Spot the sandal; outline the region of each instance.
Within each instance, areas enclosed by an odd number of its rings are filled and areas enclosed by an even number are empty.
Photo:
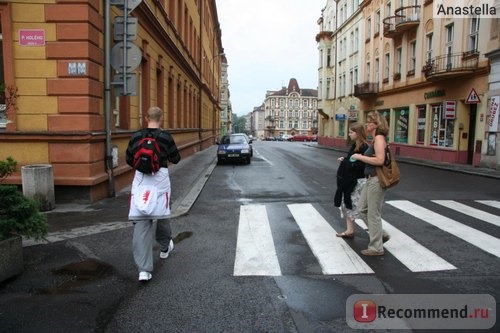
[[[345,232],[341,232],[343,233],[337,233],[336,235],[337,237],[346,238],[354,238],[354,233],[351,233],[349,234]]]

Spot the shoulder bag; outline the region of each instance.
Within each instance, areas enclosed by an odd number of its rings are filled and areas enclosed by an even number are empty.
[[[377,166],[376,169],[377,176],[381,187],[385,189],[392,187],[399,183],[400,179],[400,171],[396,161],[390,149],[389,144],[387,144],[385,150],[385,158],[383,166]]]

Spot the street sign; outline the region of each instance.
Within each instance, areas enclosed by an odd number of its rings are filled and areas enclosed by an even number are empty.
[[[465,102],[467,104],[477,104],[481,102],[479,96],[475,90],[476,89],[472,88]]]
[[[123,41],[125,32],[126,32],[126,41],[133,41],[137,38],[137,34],[138,18],[134,17],[127,17],[127,26],[125,30],[125,20],[123,16],[117,16],[114,20],[114,41]]]
[[[126,72],[132,72],[140,65],[142,58],[141,50],[136,45],[132,43],[128,43],[120,42],[113,47],[111,51],[111,60],[110,58],[111,65],[115,70],[121,73]],[[126,47],[126,52],[123,51]]]
[[[136,8],[142,1],[143,0],[110,0],[110,5],[118,6],[119,7],[124,7],[126,4],[127,8],[128,14]]]
[[[133,95],[134,97],[137,93],[137,83],[136,73],[125,73],[125,78],[123,74],[116,74],[113,79],[112,85],[114,86],[114,90],[115,96],[121,95],[124,96]]]

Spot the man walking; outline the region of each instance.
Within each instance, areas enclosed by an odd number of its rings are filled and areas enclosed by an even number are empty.
[[[156,142],[159,149],[159,170],[152,173],[144,173],[136,169],[132,185],[129,215],[128,219],[134,223],[133,242],[133,252],[134,260],[139,272],[139,281],[148,281],[152,278],[153,264],[153,241],[154,221],[157,220],[155,237],[160,246],[160,259],[166,259],[174,247],[169,219],[170,211],[170,200],[171,188],[167,162],[177,164],[181,158],[171,134],[160,128],[163,121],[163,111],[157,106],[149,108],[146,117],[149,127],[136,131],[130,139],[126,153],[126,163],[133,167],[137,168],[137,152],[144,137]]]

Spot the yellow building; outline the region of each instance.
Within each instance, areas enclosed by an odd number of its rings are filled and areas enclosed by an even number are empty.
[[[359,3],[359,8],[351,11],[352,15],[361,15],[363,20],[361,39],[359,73],[359,83],[354,85],[354,96],[360,99],[360,121],[366,120],[366,112],[377,110],[386,116],[390,125],[389,139],[397,155],[454,163],[479,165],[482,153],[485,149],[485,126],[488,116],[488,75],[490,67],[485,54],[491,33],[491,25],[494,20],[480,17],[446,18],[435,15],[432,1],[407,1],[399,2],[366,0]],[[336,145],[345,142],[346,136],[334,131],[319,138],[319,142],[329,142],[331,136]],[[340,73],[336,73],[336,83],[340,84]]]
[[[98,0],[68,1],[44,0],[34,1],[14,0],[0,3],[0,20],[2,51],[0,81],[7,89],[0,115],[0,159],[12,156],[18,163],[18,171],[23,165],[52,164],[56,189],[56,201],[76,200],[93,201],[113,194],[131,182],[132,169],[125,164],[125,151],[130,135],[136,130],[145,126],[144,115],[150,106],[158,105],[165,111],[165,128],[172,132],[184,158],[213,144],[218,130],[220,105],[220,56],[223,52],[215,0],[140,1]],[[120,71],[120,57],[113,53],[123,41],[123,21],[125,17],[131,26],[127,31],[138,30],[128,43],[131,50],[124,63],[133,65],[125,72],[131,72],[133,76],[125,85],[118,75]],[[22,184],[21,172],[17,172],[4,182],[13,184]],[[133,5],[127,16],[123,9],[124,3]]]

